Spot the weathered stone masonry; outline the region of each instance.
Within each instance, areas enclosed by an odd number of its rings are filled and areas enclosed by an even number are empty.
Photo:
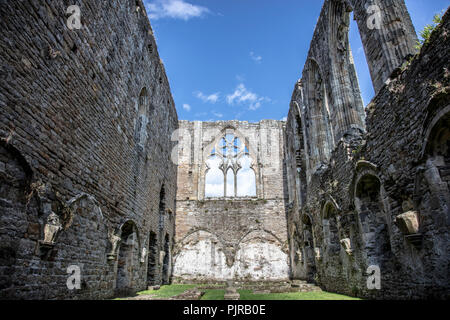
[[[232,121],[206,122],[194,122],[180,121],[178,153],[178,190],[177,195],[176,246],[174,254],[174,281],[204,282],[229,280],[246,281],[264,281],[287,280],[289,275],[286,216],[285,211],[285,182],[283,169],[284,121],[265,120],[258,123]],[[205,177],[208,171],[207,161],[213,149],[219,149],[221,138],[228,136],[238,137],[248,149],[248,154],[253,160],[251,168],[255,172],[256,194],[250,197],[219,197],[211,198],[205,197]]]
[[[142,1],[73,1],[0,1],[0,269],[0,298],[55,299],[105,298],[121,292],[145,289],[149,285],[169,281],[175,217],[176,167],[169,158],[174,144],[169,137],[179,124],[165,71],[158,55],[156,44]],[[82,27],[71,31],[66,25],[68,7],[74,4],[80,6]],[[69,290],[66,285],[70,264],[81,267],[81,290]]]
[[[368,298],[449,298],[450,153],[449,44],[450,12],[445,13],[443,21],[417,55],[414,47],[417,37],[403,0],[325,0],[312,40],[301,79],[295,84],[287,122],[270,120],[253,123],[239,121],[179,122],[168,82],[142,0],[105,1],[76,0],[81,10],[81,30],[68,29],[66,9],[75,3],[64,0],[40,1],[0,1],[0,299],[101,299],[142,290],[148,286],[175,281],[199,282],[236,281],[284,281],[289,278],[314,281],[325,290]],[[377,96],[364,110],[348,38],[350,11],[355,14]],[[381,290],[367,288],[368,272],[375,266],[381,270]],[[68,276],[78,267],[81,272],[81,289],[70,290],[67,286]],[[204,191],[214,181],[213,170],[223,174],[218,197]],[[254,181],[254,187],[242,195],[241,182]],[[213,169],[211,158],[219,165]],[[381,10],[374,15],[373,6]]]
[[[327,0],[324,4],[313,39],[302,79],[296,84],[286,127],[286,160],[288,176],[289,204],[288,223],[291,267],[294,278],[314,280],[326,290],[370,298],[448,298],[450,290],[449,237],[450,210],[449,179],[449,105],[449,33],[450,15],[446,12],[443,22],[418,54],[413,56],[416,36],[403,1],[375,1],[381,6],[383,21],[380,29],[368,30],[363,8],[371,1],[343,1]],[[352,7],[355,12],[377,95],[367,107],[365,120],[357,117],[362,110],[355,85],[353,66],[342,70],[338,67],[350,60],[337,57],[344,53],[344,57],[351,54],[345,29]],[[368,266],[379,266],[381,273],[381,290],[369,290],[367,284]],[[333,39],[334,20],[344,21],[342,51]],[[326,97],[330,102],[318,118],[310,116],[324,104]],[[310,77],[311,70],[321,70],[325,77]],[[312,91],[317,79],[323,79],[323,85]],[[334,78],[342,80],[342,86],[337,82],[327,85]],[[314,129],[321,120],[320,130]],[[317,91],[325,97],[319,100]],[[342,96],[342,92],[354,93]]]

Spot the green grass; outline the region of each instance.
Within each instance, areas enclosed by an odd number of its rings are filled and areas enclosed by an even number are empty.
[[[225,289],[207,289],[205,293],[202,297],[201,300],[224,300]]]
[[[169,298],[180,294],[189,289],[191,289],[197,287],[197,285],[191,284],[175,284],[171,285],[164,285],[158,290],[149,290],[143,291],[136,293],[139,295],[150,295],[148,294],[155,295],[161,298]]]
[[[360,299],[338,294],[320,291],[316,292],[302,292],[280,293],[258,294],[253,294],[252,290],[238,290],[241,296],[239,300],[360,300]],[[150,290],[138,292],[137,295],[154,295],[160,298],[169,298],[180,294],[186,291],[186,290],[202,286],[197,284],[176,284],[172,285],[164,285],[158,290]],[[204,289],[205,293],[201,299],[202,300],[224,300],[225,289]],[[119,297],[115,300],[121,300]]]
[[[360,300],[360,299],[342,295],[320,291],[318,292],[302,292],[280,293],[258,294],[253,294],[251,290],[237,290],[241,294],[240,300]]]

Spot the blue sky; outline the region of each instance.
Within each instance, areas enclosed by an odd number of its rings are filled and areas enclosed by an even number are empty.
[[[155,34],[159,52],[165,66],[180,120],[191,120],[212,121],[237,119],[255,122],[265,119],[281,120],[287,116],[290,101],[295,82],[300,78],[314,30],[323,2],[318,0],[144,0],[149,17]],[[374,94],[364,53],[356,24],[352,19],[350,31],[350,40],[363,98],[365,104],[369,103]],[[431,23],[433,15],[447,8],[450,4],[448,0],[405,0],[418,34],[426,24]]]

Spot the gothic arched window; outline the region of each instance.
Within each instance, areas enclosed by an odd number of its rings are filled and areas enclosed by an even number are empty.
[[[252,167],[253,161],[250,156],[248,146],[243,143],[240,138],[236,136],[232,130],[227,130],[216,146],[214,146],[207,161],[207,170],[205,178],[205,198],[218,197],[256,197],[256,176]]]

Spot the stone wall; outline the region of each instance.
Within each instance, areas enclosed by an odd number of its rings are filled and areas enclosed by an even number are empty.
[[[448,234],[450,219],[449,168],[449,40],[450,13],[446,12],[442,23],[418,54],[405,63],[399,60],[396,69],[390,67],[392,60],[382,68],[381,73],[388,74],[374,99],[366,108],[365,130],[360,134],[343,136],[336,144],[329,158],[321,169],[314,172],[309,180],[302,173],[309,168],[302,160],[308,147],[305,134],[305,130],[310,124],[303,112],[291,104],[286,131],[286,158],[288,175],[295,177],[289,184],[290,203],[288,217],[290,251],[294,278],[314,280],[325,290],[369,298],[383,299],[390,298],[399,299],[438,298],[447,299],[450,291]],[[367,284],[368,278],[378,267],[381,274],[381,289],[372,289]],[[303,94],[304,87],[297,85],[293,97],[294,102]],[[408,30],[409,18],[400,17],[404,30]],[[402,44],[401,37],[392,43]]]
[[[66,10],[73,2],[59,1],[4,1],[0,3],[0,79],[0,297],[4,299],[84,299],[112,297],[115,292],[146,289],[147,285],[169,280],[171,249],[173,244],[176,183],[176,167],[170,158],[174,142],[170,141],[170,135],[179,125],[170,89],[142,1],[106,1],[80,0],[75,2],[81,9],[81,28],[70,30],[66,24],[68,17]],[[69,290],[66,284],[71,264],[81,268],[81,289]],[[150,233],[156,234],[156,244],[149,248]]]
[[[265,120],[258,123],[252,123],[235,121],[219,122],[194,122],[180,121],[178,153],[178,182],[176,232],[176,246],[174,254],[174,276],[177,281],[223,281],[229,279],[254,281],[259,280],[287,280],[289,275],[286,216],[285,205],[285,178],[283,160],[284,141],[283,136],[284,122],[280,121]],[[206,197],[205,192],[205,176],[210,169],[207,164],[213,149],[220,150],[220,140],[228,135],[237,136],[247,148],[252,161],[251,170],[255,173],[256,191],[253,196]],[[225,164],[223,171],[227,172],[230,165]],[[236,185],[239,191],[240,183]]]

